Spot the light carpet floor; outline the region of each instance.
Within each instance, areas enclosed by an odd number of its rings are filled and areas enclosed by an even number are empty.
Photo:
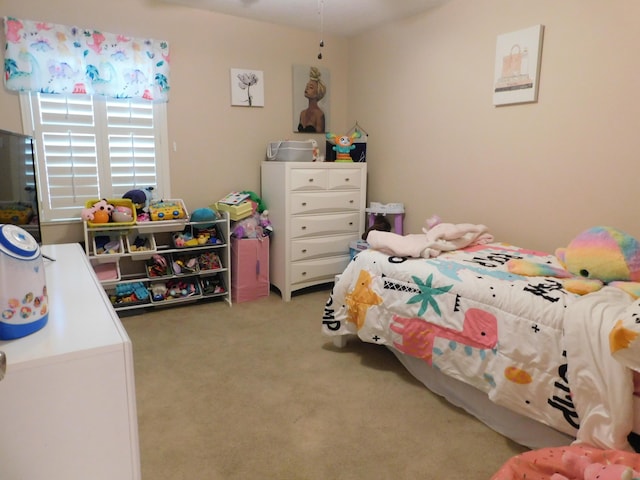
[[[326,287],[295,295],[290,302],[283,302],[277,293],[255,301],[228,306],[225,302],[205,302],[154,310],[121,318],[133,345],[143,480],[242,480],[265,479],[299,480],[358,479],[488,479],[508,458],[527,449],[506,439],[428,390],[405,370],[392,353],[383,347],[351,340],[344,349],[335,348],[320,332],[323,309],[330,291]]]

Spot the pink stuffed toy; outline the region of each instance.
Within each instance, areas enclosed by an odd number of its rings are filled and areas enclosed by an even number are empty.
[[[597,462],[592,462],[588,455],[579,455],[571,451],[565,451],[562,456],[563,465],[573,474],[570,478],[558,473],[552,475],[550,480],[631,480],[636,478],[640,478],[640,472],[634,471],[631,467],[620,464],[605,464]]]

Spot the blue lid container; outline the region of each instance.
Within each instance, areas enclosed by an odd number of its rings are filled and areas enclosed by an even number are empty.
[[[39,245],[32,235],[23,229],[15,225],[7,224],[0,224],[0,340],[10,340],[26,336],[44,327],[47,323],[49,310],[44,265]]]

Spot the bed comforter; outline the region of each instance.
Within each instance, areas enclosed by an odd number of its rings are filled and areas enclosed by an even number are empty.
[[[384,345],[421,359],[443,373],[483,391],[496,403],[577,438],[577,442],[604,448],[631,450],[626,438],[634,427],[633,370],[640,369],[639,342],[635,338],[640,335],[640,303],[621,290],[610,286],[582,297],[564,290],[558,279],[547,277],[525,277],[510,273],[504,265],[513,258],[560,266],[555,256],[500,243],[491,243],[445,253],[431,259],[398,257],[370,249],[357,254],[335,284],[325,307],[322,330],[328,336],[355,334],[363,341]]]

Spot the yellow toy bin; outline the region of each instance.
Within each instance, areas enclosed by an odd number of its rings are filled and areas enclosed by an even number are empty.
[[[106,199],[107,203],[116,207],[122,206],[131,209],[132,215],[132,220],[127,222],[117,222],[99,223],[91,221],[87,221],[88,227],[115,226],[128,226],[135,225],[136,223],[137,214],[135,206],[130,199]],[[100,199],[95,199],[86,201],[85,208],[90,208],[96,203],[100,201]]]

